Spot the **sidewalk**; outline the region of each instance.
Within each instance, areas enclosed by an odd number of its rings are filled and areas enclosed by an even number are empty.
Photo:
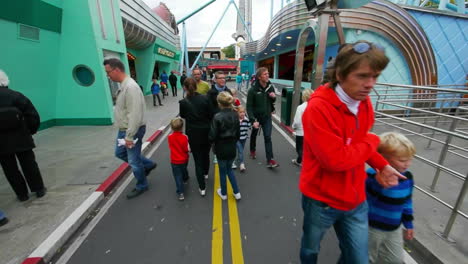
[[[67,127],[54,127],[38,132],[34,137],[36,145],[35,154],[46,186],[48,190],[47,195],[39,199],[32,194],[27,202],[19,202],[6,179],[1,169],[0,171],[0,206],[10,220],[8,224],[0,228],[0,258],[4,264],[12,264],[21,263],[37,247],[104,181],[122,162],[114,157],[114,146],[116,130],[113,126],[71,126]],[[152,95],[146,96],[147,114],[147,128],[144,141],[159,128],[168,124],[170,120],[178,114],[178,101],[182,99],[182,91],[178,90],[179,96],[175,97],[170,96],[163,100],[164,106],[154,107],[152,103]]]

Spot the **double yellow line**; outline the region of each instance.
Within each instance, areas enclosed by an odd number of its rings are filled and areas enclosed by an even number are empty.
[[[222,201],[217,193],[217,189],[220,188],[219,171],[217,163],[214,168],[215,172],[213,202],[213,216],[212,239],[212,264],[223,264],[223,230],[222,207]],[[237,209],[237,202],[233,196],[233,191],[231,185],[228,184],[227,197],[228,205],[231,246],[232,264],[243,264],[244,262],[239,220]]]

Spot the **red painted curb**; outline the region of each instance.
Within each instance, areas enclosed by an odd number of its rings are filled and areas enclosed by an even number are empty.
[[[122,178],[130,169],[130,167],[128,163],[122,163],[101,185],[95,190],[103,192],[105,196],[107,196]],[[156,130],[155,133],[148,138],[147,142],[153,143],[157,138],[163,134],[163,130]]]
[[[124,162],[97,188],[95,192],[103,192],[104,196],[107,196],[111,191],[123,177],[130,169],[129,164]],[[21,264],[45,264],[43,257],[29,257],[24,260]],[[158,130],[146,141],[151,144],[155,142],[157,138],[163,135],[163,130]]]
[[[148,138],[147,142],[154,143],[155,140],[161,135],[162,135],[163,131],[161,130],[157,130],[153,135]]]
[[[45,263],[42,257],[35,257],[33,258],[28,258],[23,261],[22,264],[45,264]]]
[[[291,127],[284,124],[285,123],[280,123],[280,124],[285,130],[291,134],[295,133],[294,132],[294,131]]]
[[[128,163],[123,163],[96,189],[96,191],[100,191],[104,193],[106,197],[110,192],[121,179],[130,169],[130,167]]]

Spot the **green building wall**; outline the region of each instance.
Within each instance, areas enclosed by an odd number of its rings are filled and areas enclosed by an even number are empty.
[[[98,10],[97,11],[96,1],[91,0],[87,1],[67,1],[63,3],[64,10],[71,11],[63,18],[61,43],[58,55],[59,59],[56,112],[56,125],[107,125],[112,124],[112,101],[107,79],[102,63],[104,58],[102,50],[104,48],[119,53],[125,53],[124,38],[121,25],[116,28],[120,29],[119,36],[121,40],[120,44],[116,42],[115,30],[113,29],[112,12],[116,14],[118,21],[121,22],[119,6],[112,8],[108,1],[100,1],[106,35],[106,40],[102,36]],[[95,80],[91,86],[83,86],[77,83],[73,76],[73,69],[80,64],[88,67],[94,74]]]
[[[164,70],[169,75],[172,70],[178,71],[178,60],[180,52],[175,47],[170,44],[159,38],[156,38],[155,42],[147,48],[138,50],[134,49],[127,48],[128,52],[129,52],[136,57],[135,61],[135,65],[137,77],[138,84],[142,85],[144,94],[150,94],[154,67],[157,62],[159,66],[159,71],[160,75]],[[166,56],[160,55],[155,52],[155,47],[162,47],[166,49],[175,53],[175,58],[170,58]],[[178,76],[178,81],[180,80],[180,76]],[[178,82],[178,87],[180,90],[180,86]]]
[[[55,118],[56,112],[55,105],[57,98],[57,82],[55,77],[57,73],[59,59],[57,55],[57,51],[60,47],[60,40],[61,36],[60,32],[43,29],[49,26],[35,22],[38,20],[34,18],[34,10],[28,10],[28,8],[36,8],[53,10],[56,12],[62,9],[46,3],[36,3],[28,6],[28,1],[12,1],[2,0],[0,3],[1,8],[0,13],[0,30],[2,37],[0,44],[0,69],[4,70],[9,77],[10,81],[10,89],[18,91],[26,95],[34,104],[41,116],[41,121],[46,122]],[[31,28],[39,31],[39,40],[33,40],[19,37],[19,27],[25,22],[30,23]]]
[[[180,69],[179,68],[179,61],[180,51],[179,51],[173,46],[169,44],[163,40],[159,38],[156,38],[155,44],[153,48],[153,49],[158,46],[166,49],[175,53],[175,57],[173,58],[169,58],[169,57],[157,54],[155,50],[154,52],[155,56],[155,60],[159,65],[159,69],[160,75],[164,70],[169,76],[171,71],[176,71],[177,73]],[[180,76],[176,75],[178,79],[177,84],[178,89],[181,89],[180,84]],[[168,88],[170,91],[170,84]]]
[[[143,87],[144,94],[149,94],[151,90],[150,88],[152,80],[151,80],[155,63],[155,56],[153,53],[153,45],[151,45],[144,49],[138,50],[127,48],[127,51],[136,57],[135,62],[135,67],[137,79],[137,83]]]
[[[113,123],[113,102],[108,80],[102,63],[105,55],[110,54],[121,59],[129,72],[126,46],[119,1],[101,1],[91,0],[69,1],[39,0],[24,0],[20,1],[0,0],[0,30],[2,37],[0,44],[0,68],[6,72],[10,79],[10,88],[22,92],[33,102],[41,116],[41,129],[56,125],[109,125]],[[158,45],[176,53],[180,53],[176,48],[157,37],[155,42],[147,48],[140,50],[127,49],[138,58],[135,63],[139,85],[143,85],[145,94],[150,94],[151,79],[155,63],[159,63],[161,72],[165,69],[167,73],[178,68],[178,57],[168,58],[155,53],[154,46]],[[76,66],[86,66],[94,75],[94,82],[88,86],[80,85],[75,79],[73,72]],[[19,29],[21,23],[33,29],[39,29],[39,39],[35,40],[19,38]]]

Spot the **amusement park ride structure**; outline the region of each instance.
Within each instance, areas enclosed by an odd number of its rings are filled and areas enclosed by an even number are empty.
[[[294,91],[292,105],[291,117],[294,118],[296,109],[300,102],[302,73],[303,75],[304,55],[307,38],[312,31],[315,36],[315,49],[312,72],[312,89],[317,88],[322,80],[323,70],[329,25],[330,16],[332,16],[334,21],[338,38],[340,44],[345,44],[345,40],[343,28],[340,21],[338,8],[357,8],[370,2],[366,0],[340,0],[305,0],[307,8],[314,17],[313,19],[308,20],[299,34],[296,49],[296,56],[294,80]]]
[[[211,0],[211,1],[203,5],[177,22],[178,26],[181,22],[182,24],[181,52],[180,63],[180,72],[184,71],[183,70],[184,60],[185,57],[185,64],[187,68],[187,75],[190,76],[193,69],[194,69],[211,39],[225,15],[231,4],[235,7],[236,11],[237,11],[238,17],[242,23],[249,39],[252,39],[251,33],[247,23],[246,22],[244,17],[245,15],[244,10],[240,11],[234,0],[230,0],[221,16],[203,47],[191,67],[189,66],[188,57],[188,50],[186,32],[185,24],[185,20],[186,20],[195,14],[199,12],[209,5],[217,0]]]

